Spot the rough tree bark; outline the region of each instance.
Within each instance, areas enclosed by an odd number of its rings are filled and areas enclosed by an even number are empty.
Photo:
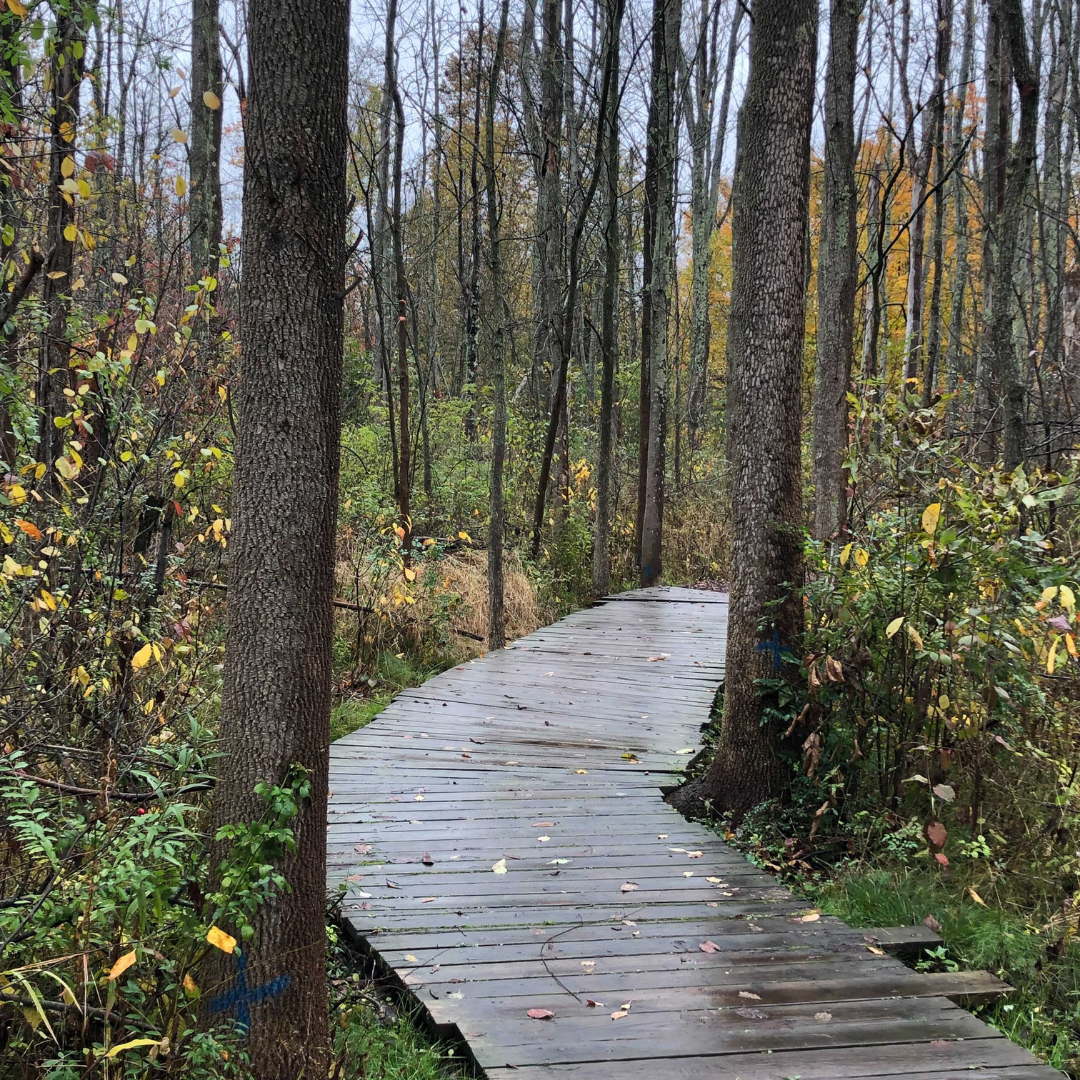
[[[485,145],[486,203],[490,261],[490,288],[492,319],[492,334],[490,372],[494,401],[491,447],[488,558],[489,609],[487,643],[489,651],[505,646],[504,563],[505,500],[503,482],[507,435],[505,376],[505,328],[508,309],[503,292],[499,210],[497,202],[497,183],[494,134],[497,97],[506,48],[509,0],[502,0],[494,55],[487,94]]]
[[[813,478],[815,493],[814,535],[823,541],[844,528],[846,522],[847,482],[843,461],[847,444],[848,394],[853,359],[857,245],[854,113],[854,95],[859,23],[864,0],[831,0],[830,37],[824,104],[825,148],[818,282],[818,333],[813,410]]]
[[[774,642],[790,649],[801,630],[802,524],[800,457],[802,368],[805,312],[805,232],[808,217],[810,132],[812,124],[818,12],[817,0],[756,0],[749,79],[740,119],[733,199],[733,275],[728,345],[734,427],[730,452],[734,473],[732,509],[732,584],[726,679],[721,732],[712,764],[704,777],[678,790],[671,800],[682,809],[703,811],[706,803],[739,819],[751,806],[781,791],[784,775],[779,754],[782,732],[767,710],[776,706],[775,694],[759,686],[759,680],[778,679],[781,666]]]
[[[248,987],[255,988],[287,975],[287,986],[250,1005],[251,1027],[245,1044],[253,1073],[263,1080],[326,1077],[329,1063],[325,957],[326,826],[334,565],[342,372],[346,197],[348,1],[326,0],[317,5],[283,5],[274,0],[249,0],[249,88],[243,206],[244,244],[241,289],[242,350],[237,391],[239,422],[235,461],[226,659],[221,728],[221,770],[213,806],[213,828],[261,820],[266,810],[255,784],[282,784],[303,769],[311,788],[291,821],[296,849],[276,862],[290,886],[264,903],[254,919],[254,935],[242,941]],[[228,985],[237,970],[235,958],[213,950],[200,985]],[[215,869],[224,853],[224,841],[213,852]]]
[[[219,167],[222,132],[222,108],[223,80],[219,41],[219,0],[192,0],[191,115],[189,138],[189,163],[191,180],[189,195],[189,240],[191,264],[196,276],[216,272],[219,246],[222,234],[222,202]]]
[[[610,93],[607,106],[602,219],[604,227],[604,274],[601,305],[601,390],[599,446],[597,467],[596,505],[592,571],[592,589],[595,596],[604,596],[610,589],[611,480],[613,449],[613,421],[617,348],[616,317],[620,268],[618,205],[619,170],[619,93]],[[619,87],[620,47],[619,35],[623,5],[619,0],[609,0],[606,10],[607,32],[614,35],[609,41],[613,87]],[[611,31],[617,14],[619,22]]]
[[[1003,50],[1007,49],[1020,103],[1019,132],[1005,163],[1005,187],[993,239],[995,272],[990,325],[995,377],[1002,400],[1004,415],[1004,463],[1008,470],[1023,464],[1025,456],[1025,388],[1013,336],[1013,269],[1017,251],[1019,230],[1029,180],[1036,153],[1039,90],[1037,78],[1030,59],[1021,0],[990,0],[991,17],[997,28]]]
[[[650,314],[649,352],[641,359],[649,368],[650,396],[644,510],[641,534],[640,582],[645,587],[662,580],[662,538],[664,505],[670,298],[675,233],[674,204],[677,128],[674,117],[681,30],[681,0],[654,0],[653,35],[652,96],[656,106],[650,113],[656,132],[656,195],[649,296]]]

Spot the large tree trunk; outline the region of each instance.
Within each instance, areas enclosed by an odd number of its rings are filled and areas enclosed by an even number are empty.
[[[222,234],[222,202],[219,164],[222,133],[222,65],[219,46],[219,0],[192,0],[191,113],[189,140],[189,162],[191,178],[189,197],[190,250],[192,269],[197,276],[217,272],[218,248]]]
[[[604,272],[601,306],[601,389],[599,447],[597,467],[596,502],[592,572],[592,591],[595,596],[604,596],[610,589],[611,480],[613,453],[613,419],[618,341],[616,322],[620,268],[618,205],[619,170],[619,95],[614,93],[609,96],[607,115],[604,121],[606,129],[604,176],[604,200],[601,214],[604,227]],[[620,65],[619,25],[613,28],[616,0],[607,0],[607,32],[614,35],[610,40],[613,85],[618,86]],[[618,14],[621,18],[622,4],[618,3]]]
[[[675,229],[674,200],[677,130],[674,118],[681,25],[681,0],[654,0],[652,94],[656,106],[649,114],[655,124],[656,164],[656,196],[649,295],[650,313],[649,353],[641,359],[649,368],[650,396],[644,510],[641,534],[640,582],[645,587],[662,580],[662,542],[665,476],[667,389],[670,308]]]
[[[505,502],[503,480],[507,435],[505,379],[505,330],[508,306],[504,297],[500,240],[500,217],[497,200],[494,130],[497,98],[506,47],[509,0],[502,0],[500,11],[495,51],[488,87],[485,140],[486,204],[490,254],[490,289],[492,318],[491,379],[494,399],[489,496],[490,517],[488,547],[489,612],[487,642],[489,651],[505,646],[504,563]]]
[[[927,407],[935,397],[940,354],[945,241],[944,216],[947,193],[945,181],[945,87],[949,71],[952,38],[953,0],[936,0],[936,37],[935,60],[936,77],[932,108],[933,177],[934,181],[933,204],[934,212],[931,251],[934,275],[930,301],[923,382],[923,402]]]
[[[1013,269],[1016,257],[1020,224],[1024,214],[1024,201],[1036,152],[1038,117],[1038,81],[1030,60],[1021,0],[991,0],[991,17],[997,29],[1002,50],[1007,50],[1020,102],[1019,133],[1005,164],[1005,185],[1000,212],[996,214],[993,244],[995,270],[990,327],[995,376],[1001,396],[1004,415],[1004,463],[1008,470],[1023,464],[1025,456],[1025,387],[1013,337]]]
[[[817,0],[756,0],[750,74],[740,121],[733,199],[733,278],[728,341],[728,367],[731,381],[733,430],[732,583],[725,691],[721,732],[712,764],[702,779],[679,790],[672,800],[683,808],[703,809],[705,801],[739,819],[754,804],[781,791],[784,774],[779,752],[782,730],[769,712],[777,707],[776,696],[759,682],[783,675],[777,644],[791,648],[802,629],[801,581],[803,569],[801,537],[801,400],[805,309],[805,232],[808,218],[810,133],[812,124],[817,23]]]
[[[857,243],[854,123],[854,95],[858,30],[863,0],[832,0],[829,54],[825,87],[825,138],[824,181],[818,279],[818,335],[814,389],[813,478],[815,493],[814,534],[823,541],[844,528],[846,520],[847,484],[843,461],[847,444],[848,394],[853,357]]]
[[[250,1005],[251,1029],[245,1045],[254,1074],[264,1080],[326,1077],[329,1061],[325,958],[327,783],[332,644],[332,611],[342,375],[346,189],[348,0],[328,0],[301,8],[267,0],[250,0],[248,26],[251,93],[247,106],[243,209],[244,239],[241,292],[242,353],[238,388],[239,422],[235,461],[226,659],[221,728],[221,770],[213,807],[213,829],[263,820],[268,810],[258,784],[292,786],[302,774],[311,788],[290,820],[296,847],[275,860],[289,887],[268,899],[253,918],[253,934],[244,936],[239,926],[225,926],[242,944],[248,988],[270,986],[277,991]],[[204,984],[230,986],[237,958],[213,951]],[[222,840],[213,854],[215,868],[226,851]]]

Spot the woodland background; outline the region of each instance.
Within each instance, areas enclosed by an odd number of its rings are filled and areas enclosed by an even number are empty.
[[[774,570],[800,604],[781,676],[757,691],[783,776],[744,793],[728,837],[832,911],[872,926],[932,920],[947,944],[920,964],[990,967],[1019,988],[987,1018],[1073,1076],[1080,1076],[1080,720],[1076,623],[1077,456],[1080,427],[1079,5],[1072,0],[833,0],[803,52],[812,120],[800,268],[801,374],[788,382],[791,424],[732,435],[752,371],[729,349],[739,113],[748,87],[754,7],[737,0],[517,0],[496,5],[389,0],[353,10],[347,83],[348,151],[340,489],[334,546],[333,737],[363,725],[400,689],[621,587],[728,582],[741,505],[731,462],[767,462],[783,439],[799,447],[800,490],[784,496],[793,561]],[[0,1073],[13,1076],[246,1075],[249,1051],[230,1023],[198,1023],[219,922],[248,942],[263,907],[283,893],[312,779],[299,769],[256,789],[257,814],[212,818],[212,790],[231,753],[220,732],[237,422],[273,445],[285,412],[273,400],[239,419],[243,170],[260,144],[246,119],[274,56],[249,52],[247,6],[215,0],[8,0],[0,10],[0,799]],[[358,979],[329,905],[330,1006],[338,1074],[435,1077],[450,1061]],[[319,479],[306,463],[271,470],[265,522]],[[300,265],[280,286],[301,299],[317,288]]]

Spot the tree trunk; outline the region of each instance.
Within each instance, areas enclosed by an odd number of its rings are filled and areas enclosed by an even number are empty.
[[[46,258],[42,300],[48,321],[40,354],[37,401],[42,408],[39,431],[39,455],[46,468],[46,484],[55,482],[55,464],[64,451],[63,431],[53,423],[70,409],[64,391],[71,384],[70,348],[68,322],[76,240],[72,234],[76,216],[74,199],[61,189],[67,181],[73,182],[86,35],[86,24],[93,10],[91,5],[72,4],[62,9],[56,20],[55,48],[52,54],[50,140]]]
[[[1019,134],[1005,162],[1005,189],[993,240],[995,273],[990,324],[995,376],[1001,396],[1004,415],[1004,460],[1006,469],[1014,469],[1025,460],[1025,388],[1013,338],[1013,269],[1016,259],[1020,223],[1024,213],[1024,201],[1036,152],[1038,117],[1038,82],[1030,60],[1021,0],[991,0],[991,18],[996,26],[1003,51],[1007,49],[1020,103]]]
[[[602,218],[604,229],[604,274],[601,305],[601,389],[599,447],[597,467],[596,506],[593,546],[592,589],[594,596],[602,596],[610,592],[611,480],[613,452],[613,416],[618,343],[616,329],[620,264],[618,208],[619,168],[619,96],[613,93],[609,96],[607,116],[604,120],[606,131],[604,178],[605,182]],[[608,0],[606,11],[613,82],[616,87],[619,83],[620,55],[619,31],[621,27],[622,4]],[[616,14],[620,17],[620,25],[612,25]]]
[[[490,517],[488,547],[489,612],[487,642],[489,651],[505,646],[504,563],[505,502],[503,480],[507,435],[505,377],[505,329],[508,307],[503,292],[499,210],[497,204],[496,168],[494,134],[497,97],[506,47],[509,0],[502,0],[493,62],[488,87],[485,140],[486,196],[490,259],[490,288],[492,315],[491,374],[494,402],[489,497]]]
[[[791,649],[801,631],[802,525],[800,450],[805,294],[804,239],[808,216],[810,134],[812,125],[818,6],[816,0],[756,0],[749,77],[740,123],[733,197],[733,276],[728,345],[728,367],[732,380],[735,445],[730,450],[734,472],[732,511],[732,587],[722,728],[713,762],[703,778],[679,790],[671,800],[681,807],[702,809],[705,801],[739,819],[752,806],[782,790],[785,773],[780,759],[781,725],[770,713],[777,708],[776,692],[758,683],[782,677],[782,664],[775,644]]]
[[[189,242],[192,269],[197,277],[216,273],[219,246],[222,235],[222,202],[219,165],[222,133],[222,100],[223,88],[222,65],[219,47],[219,0],[192,0],[191,113],[189,140],[189,163],[191,179],[189,195]]]
[[[945,180],[945,87],[949,71],[952,36],[954,0],[936,0],[935,88],[932,104],[932,136],[934,192],[933,199],[932,263],[934,275],[930,301],[923,382],[923,404],[928,407],[936,395],[937,376],[941,339],[942,304],[945,238],[944,231],[944,214],[947,195]]]
[[[646,587],[662,580],[662,541],[665,475],[667,387],[671,286],[675,232],[674,197],[677,131],[674,115],[681,27],[681,0],[654,0],[652,94],[656,106],[649,114],[656,126],[656,195],[650,290],[650,339],[648,356],[643,358],[649,369],[650,395],[644,512],[642,525],[640,581]]]
[[[847,481],[843,463],[847,443],[848,395],[853,357],[857,243],[854,123],[854,95],[858,33],[863,0],[832,0],[824,111],[825,138],[824,181],[819,252],[817,342],[814,397],[813,478],[815,493],[814,535],[822,541],[844,529],[846,523]]]
[[[326,1077],[329,1064],[325,917],[328,749],[331,694],[332,616],[342,371],[346,193],[348,2],[332,0],[298,9],[271,0],[250,0],[248,11],[250,94],[247,105],[243,211],[244,239],[241,291],[242,352],[237,395],[239,417],[234,474],[227,647],[220,736],[221,768],[213,806],[213,830],[263,820],[268,810],[256,784],[292,786],[303,776],[311,789],[289,821],[296,846],[273,860],[290,886],[268,898],[252,919],[253,934],[225,924],[242,946],[248,988],[272,987],[259,1003],[250,1002],[251,1027],[245,1046],[252,1071],[262,1080]],[[236,957],[212,950],[203,984],[229,989],[237,969]],[[211,856],[216,869],[227,845],[219,839]]]

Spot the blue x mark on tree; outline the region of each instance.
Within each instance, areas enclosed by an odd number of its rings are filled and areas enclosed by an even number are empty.
[[[238,950],[234,953],[237,963],[237,971],[232,988],[212,1000],[208,1007],[211,1014],[235,1010],[236,1025],[246,1032],[250,1031],[251,1025],[250,1007],[274,997],[289,987],[291,981],[289,974],[283,974],[259,987],[249,987],[246,972],[246,958],[243,952]]]

